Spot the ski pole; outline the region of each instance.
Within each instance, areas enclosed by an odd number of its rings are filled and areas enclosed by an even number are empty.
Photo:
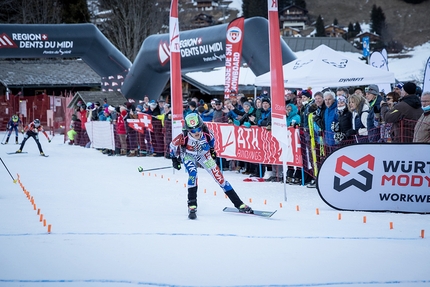
[[[0,159],[6,169],[13,180],[14,183],[18,182],[16,181],[18,180],[14,179],[12,175],[5,164],[1,157],[0,158]]]
[[[4,141],[4,140],[8,132],[8,130],[6,130],[6,132],[1,142],[3,145]]]
[[[140,172],[144,172],[148,171],[159,170],[163,169],[172,168],[172,166],[161,167],[148,169],[144,170],[140,165],[138,168],[139,173]]]

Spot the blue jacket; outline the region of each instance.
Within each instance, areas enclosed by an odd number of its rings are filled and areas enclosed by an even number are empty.
[[[286,106],[290,106],[292,109],[288,116],[287,117],[287,126],[301,125],[301,118],[299,114],[298,113],[298,109],[296,105],[290,103]]]

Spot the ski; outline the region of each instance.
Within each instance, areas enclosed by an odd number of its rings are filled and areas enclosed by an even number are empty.
[[[226,207],[222,210],[225,212],[238,213],[248,215],[252,215],[256,216],[265,217],[269,218],[270,217],[274,214],[275,214],[277,210],[273,211],[267,211],[257,210],[253,210],[253,213],[246,213],[238,212],[240,211],[236,208],[230,207]]]
[[[49,157],[49,155],[43,154],[45,155],[40,155],[44,157]]]
[[[6,153],[10,155],[13,154],[27,154],[27,152],[19,152],[21,153],[16,152],[12,152],[10,153]]]

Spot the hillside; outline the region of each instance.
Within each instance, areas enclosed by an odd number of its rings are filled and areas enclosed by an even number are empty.
[[[427,14],[430,10],[430,1],[426,1],[420,4],[408,4],[400,0],[356,0],[350,1],[328,0],[307,0],[306,3],[311,19],[315,20],[320,15],[322,16],[326,25],[333,23],[334,18],[338,20],[339,25],[347,26],[350,22],[354,24],[356,22],[369,24],[370,18],[370,13],[373,5],[381,7],[384,12],[389,31],[392,36],[392,40],[402,43],[405,47],[413,47],[430,41],[430,18]]]

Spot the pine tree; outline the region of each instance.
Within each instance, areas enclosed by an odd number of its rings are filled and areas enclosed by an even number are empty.
[[[90,21],[90,15],[88,10],[88,6],[86,0],[61,0],[62,10],[62,22],[65,23],[69,24],[78,23],[89,23]]]
[[[336,17],[333,22],[333,25],[337,26],[338,25],[338,21]]]
[[[321,16],[322,15],[319,15],[316,22],[316,32],[315,36],[318,37],[325,37],[325,31],[324,22]]]
[[[268,17],[267,0],[244,0],[242,4],[243,16],[246,18],[254,17],[258,16],[263,17],[267,19]]]

